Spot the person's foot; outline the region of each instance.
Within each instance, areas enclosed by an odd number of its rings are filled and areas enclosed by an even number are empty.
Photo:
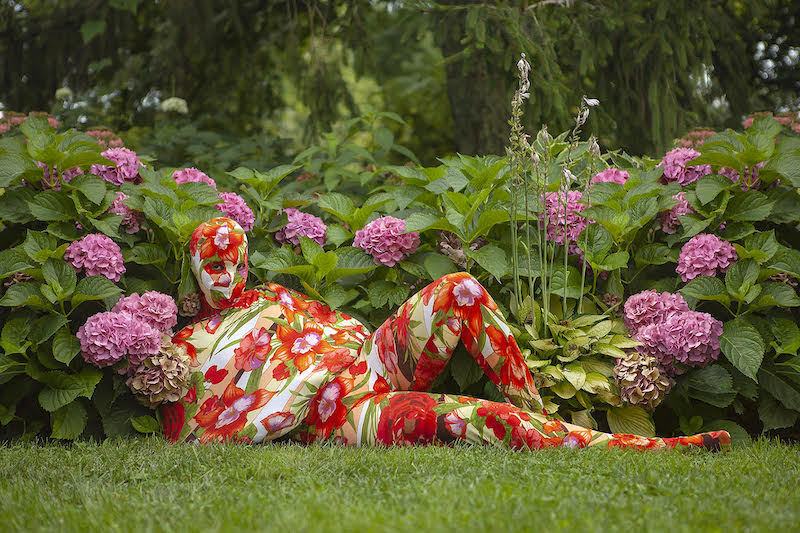
[[[704,449],[715,452],[720,451],[729,451],[731,444],[731,439],[728,431],[716,431],[712,432],[704,433],[686,437],[663,438],[663,441],[668,449],[679,448],[686,449],[694,447],[704,448]]]

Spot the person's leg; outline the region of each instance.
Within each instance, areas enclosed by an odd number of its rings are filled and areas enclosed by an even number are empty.
[[[360,354],[372,368],[388,380],[395,390],[427,391],[446,365],[460,338],[478,364],[506,398],[514,404],[533,410],[541,410],[542,403],[531,376],[507,322],[486,290],[469,273],[454,273],[438,279],[410,298],[365,341]]]
[[[337,443],[362,446],[433,444],[450,444],[461,441],[473,444],[492,445],[519,450],[528,450],[556,447],[581,448],[596,445],[625,448],[648,449],[701,447],[714,451],[728,449],[731,437],[724,431],[667,439],[603,433],[548,418],[540,413],[528,411],[506,403],[499,403],[467,397],[409,391],[396,391],[391,393],[360,395],[350,409],[346,422],[332,433]],[[343,403],[350,403],[346,396]]]

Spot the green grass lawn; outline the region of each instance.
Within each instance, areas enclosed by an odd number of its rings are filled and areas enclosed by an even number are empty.
[[[364,449],[325,446],[263,445],[175,446],[154,438],[110,441],[103,444],[78,443],[67,447],[23,445],[0,447],[0,531],[287,531],[407,531],[418,533],[433,531],[579,531],[797,531],[800,526],[800,447],[762,441],[721,454],[696,453],[684,454],[591,449],[580,451],[558,449],[524,453],[477,447]]]

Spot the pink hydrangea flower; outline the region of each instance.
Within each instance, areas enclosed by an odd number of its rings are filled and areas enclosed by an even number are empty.
[[[107,212],[123,216],[121,223],[127,233],[131,234],[136,233],[140,230],[141,225],[144,220],[144,216],[142,212],[129,207],[123,202],[130,197],[122,192],[117,192],[117,196],[112,205]]]
[[[172,178],[179,184],[183,184],[189,182],[202,182],[206,183],[216,190],[217,186],[215,181],[203,172],[195,168],[186,168],[174,171]]]
[[[129,372],[139,366],[143,360],[152,355],[156,355],[159,351],[161,344],[161,332],[146,321],[141,318],[126,312],[118,313],[131,316],[131,318],[126,340],[126,346],[128,358],[130,365],[122,372]]]
[[[90,130],[86,131],[86,134],[94,138],[102,148],[117,148],[122,147],[123,143],[121,138],[112,131],[103,129],[99,129],[95,130]]]
[[[130,329],[131,315],[112,312],[102,312],[89,317],[85,323],[78,330],[76,335],[80,342],[82,354],[86,362],[102,368],[116,363],[125,357],[127,352],[128,330]]]
[[[275,239],[282,243],[291,243],[295,245],[300,245],[299,237],[304,236],[313,240],[323,247],[327,240],[327,227],[324,222],[320,218],[308,213],[304,213],[294,208],[286,208],[281,211],[287,214],[288,224],[275,233]]]
[[[252,230],[255,221],[255,217],[253,212],[247,205],[244,199],[236,193],[230,192],[222,192],[219,196],[225,201],[214,206],[227,217],[237,222],[246,231]]]
[[[681,223],[678,217],[686,214],[695,213],[694,209],[689,204],[685,197],[685,192],[682,191],[672,197],[679,202],[672,208],[670,210],[659,213],[659,219],[662,232],[669,234],[674,234]]]
[[[694,149],[679,147],[668,152],[664,157],[659,165],[663,166],[664,170],[662,181],[665,183],[677,182],[683,186],[698,180],[702,177],[711,173],[711,169],[710,165],[706,165],[686,166],[689,161],[702,155]]]
[[[697,149],[709,138],[716,134],[714,130],[696,129],[685,134],[679,141],[680,147],[687,148]]]
[[[733,245],[711,234],[698,234],[687,242],[683,247],[680,254],[676,272],[680,274],[683,281],[687,282],[698,276],[715,276],[718,269],[724,272],[738,257]]]
[[[691,367],[705,366],[718,359],[720,348],[719,338],[723,331],[722,322],[707,313],[694,311],[687,311],[680,313],[674,313],[666,319],[661,329],[662,341],[672,355],[679,362]]]
[[[624,322],[631,334],[635,334],[645,326],[652,324],[663,322],[670,314],[689,310],[688,305],[680,294],[673,294],[666,292],[661,293],[651,290],[646,290],[629,297],[624,304]]]
[[[740,175],[736,170],[726,167],[721,168],[718,172],[721,175],[726,177],[735,183],[740,182],[741,190],[754,190],[759,188],[760,182],[758,175],[758,169],[763,168],[766,164],[766,162],[761,162],[756,165],[750,170],[746,165],[745,170],[746,179],[742,180]]]
[[[595,175],[591,180],[591,184],[602,182],[610,182],[624,185],[629,178],[629,172],[615,168],[609,168]]]
[[[78,271],[83,268],[88,276],[101,275],[116,283],[125,271],[121,250],[115,242],[105,235],[101,234],[89,234],[79,240],[72,242],[67,248],[64,255],[64,260],[71,264]]]
[[[654,322],[643,326],[633,335],[633,339],[643,344],[636,348],[639,352],[652,356],[658,360],[658,361],[671,376],[677,373],[673,364],[674,359],[665,341],[668,336],[663,330],[663,322]]]
[[[177,325],[177,306],[173,298],[168,295],[154,291],[148,291],[141,295],[135,293],[119,300],[112,310],[116,312],[128,312],[162,333],[170,332],[173,327]]]
[[[563,191],[546,193],[545,198],[545,211],[547,218],[546,239],[564,246],[566,234],[567,244],[576,245],[578,236],[587,227],[588,219],[578,214],[587,206],[579,201],[583,198],[580,191],[567,191],[565,207],[565,195]]]
[[[125,182],[129,182],[137,184],[142,181],[139,175],[139,166],[142,164],[136,153],[126,148],[121,147],[117,148],[111,148],[101,153],[102,156],[114,162],[116,167],[112,166],[93,164],[90,169],[90,173],[94,174],[108,182],[118,186]]]
[[[405,221],[391,216],[384,216],[371,222],[356,232],[353,245],[362,249],[372,256],[375,263],[380,265],[393,266],[405,256],[415,252],[420,243],[419,232],[405,233]]]
[[[160,332],[132,314],[125,311],[120,312],[112,311],[95,314],[88,318],[85,324],[81,326],[76,334],[81,344],[81,351],[86,362],[101,367],[110,366],[120,361],[127,355],[134,366],[146,357],[158,353],[161,342]]]

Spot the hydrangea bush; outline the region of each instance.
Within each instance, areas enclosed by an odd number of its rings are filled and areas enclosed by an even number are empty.
[[[197,224],[222,212],[249,230],[251,285],[272,280],[344,309],[374,329],[410,295],[444,274],[467,269],[490,291],[511,324],[549,411],[571,422],[617,431],[664,435],[696,433],[705,428],[730,430],[735,436],[796,428],[800,409],[800,378],[797,279],[800,275],[800,198],[800,143],[790,127],[767,116],[756,116],[744,132],[699,133],[656,159],[632,157],[543,130],[533,137],[524,177],[515,173],[508,157],[448,156],[435,166],[421,167],[410,152],[395,144],[391,127],[400,118],[384,112],[352,121],[345,132],[299,154],[291,164],[208,173],[196,168],[158,168],[106,130],[94,135],[54,130],[47,118],[34,115],[12,123],[0,138],[0,234],[7,246],[0,254],[0,321],[0,435],[72,438],[158,431],[153,406],[191,393],[185,354],[169,338],[170,330],[188,323],[200,307],[184,244]],[[437,388],[501,400],[500,395],[465,353],[458,350]],[[514,189],[539,176],[523,197]],[[523,246],[512,247],[512,233]]]

